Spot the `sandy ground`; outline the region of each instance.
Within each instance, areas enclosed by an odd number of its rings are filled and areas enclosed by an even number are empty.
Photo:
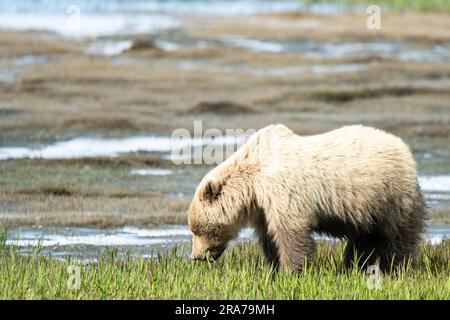
[[[284,123],[300,135],[320,133],[348,124],[360,123],[385,129],[404,138],[416,154],[431,153],[440,155],[432,159],[417,158],[420,173],[448,173],[450,169],[450,61],[402,60],[374,52],[357,54],[312,56],[304,52],[272,52],[268,50],[255,50],[228,43],[236,39],[257,39],[271,43],[278,41],[290,45],[304,39],[321,43],[367,43],[378,40],[407,42],[419,48],[437,46],[448,48],[450,37],[450,18],[444,14],[392,13],[384,15],[381,31],[369,31],[365,26],[365,15],[347,14],[332,16],[284,13],[248,17],[244,19],[184,17],[183,27],[161,35],[171,39],[181,39],[188,44],[172,50],[159,49],[141,36],[128,37],[141,45],[114,57],[86,54],[87,48],[94,39],[72,41],[49,34],[0,31],[0,52],[2,72],[12,72],[14,76],[0,82],[0,146],[41,144],[85,135],[123,136],[147,133],[169,135],[176,128],[193,129],[193,120],[203,120],[203,128],[260,128],[271,123]],[[204,166],[183,168],[185,185],[171,185],[172,178],[129,177],[129,169],[145,166],[167,167],[173,165],[136,155],[118,161],[109,159],[69,161],[0,161],[0,223],[9,226],[24,224],[78,225],[95,224],[102,226],[162,222],[184,222],[189,197],[202,175],[208,168]],[[313,68],[335,68],[343,65],[364,66],[356,72],[315,72]],[[433,217],[439,222],[448,221],[449,209],[433,210]],[[45,57],[41,62],[17,65],[17,60],[24,56]],[[124,40],[117,37],[101,40]],[[290,72],[294,67],[303,71]]]

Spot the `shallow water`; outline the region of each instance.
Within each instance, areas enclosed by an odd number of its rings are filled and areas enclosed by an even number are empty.
[[[419,176],[418,179],[421,189],[424,194],[427,205],[433,208],[448,208],[450,205],[450,175],[435,175],[431,176]]]
[[[307,73],[322,74],[345,73],[351,73],[363,71],[368,70],[371,66],[364,64],[340,64],[336,65],[315,65],[304,67],[298,67],[290,66],[286,67],[270,68],[264,68],[254,69],[251,71],[253,75],[260,76],[281,76],[294,74]]]
[[[357,57],[363,55],[372,55],[387,58],[398,59],[402,61],[436,62],[437,63],[450,62],[450,45],[420,45],[412,42],[398,41],[383,39],[378,39],[366,42],[324,42],[305,38],[301,39],[256,39],[240,37],[228,37],[221,40],[224,44],[254,52],[267,53],[294,53],[303,54],[310,58],[323,59],[333,59],[347,57]]]
[[[34,13],[38,14],[47,13],[60,14],[66,11],[68,5],[75,3],[86,13],[91,14],[105,14],[129,12],[137,10],[142,11],[171,13],[184,14],[195,13],[237,15],[243,15],[267,12],[290,11],[307,10],[312,12],[332,14],[342,12],[349,9],[351,7],[340,4],[331,4],[321,3],[305,6],[301,0],[129,0],[125,1],[121,0],[78,0],[74,2],[69,1],[47,0],[42,1],[30,0],[24,0],[6,1],[0,1],[0,11],[6,14],[25,13]],[[41,5],[44,1],[45,6]]]
[[[11,244],[19,246],[35,246],[48,247],[74,245],[116,246],[127,245],[152,245],[190,241],[192,234],[186,225],[163,225],[147,228],[140,228],[128,226],[118,229],[76,228],[78,227],[58,228],[25,228],[8,231],[8,237],[7,244]],[[238,234],[238,240],[253,239],[253,229],[245,228]]]
[[[67,258],[70,256],[78,260],[85,261],[94,261],[108,248],[117,250],[118,255],[122,257],[129,253],[144,257],[150,257],[155,254],[159,253],[166,252],[176,245],[179,246],[189,247],[192,234],[186,225],[163,225],[146,228],[138,228],[129,226],[118,229],[72,228],[23,228],[8,231],[7,240],[6,244],[18,246],[21,252],[25,253],[29,253],[39,246],[41,251],[44,255],[49,255],[60,258]],[[233,242],[253,239],[253,230],[248,228],[242,230],[239,234],[238,238]]]
[[[114,56],[119,55],[132,47],[132,40],[123,40],[119,41],[115,40],[98,40],[90,44],[86,51],[88,54],[108,56]]]
[[[242,48],[247,49],[250,51],[268,53],[280,53],[284,51],[284,47],[283,44],[273,41],[266,41],[255,39],[244,38],[238,37],[232,37],[230,38],[224,38],[223,41],[226,44],[228,44],[237,48]]]
[[[137,14],[133,15],[125,14],[110,14],[106,15],[100,14],[83,14],[77,22],[73,22],[69,19],[69,15],[63,12],[53,14],[49,13],[43,13],[39,14],[33,13],[17,13],[9,15],[4,13],[0,13],[0,29],[4,29],[24,31],[42,31],[54,33],[61,36],[69,38],[77,38],[94,37],[114,35],[154,34],[164,30],[176,29],[181,23],[175,18],[167,15],[157,14]]]
[[[144,168],[140,169],[134,169],[130,170],[130,175],[139,175],[143,176],[147,175],[154,176],[166,176],[174,174],[173,170],[160,168]]]
[[[41,64],[46,63],[50,60],[47,56],[43,55],[23,55],[25,56],[20,56],[15,59],[14,60],[11,67],[5,67],[0,64],[0,82],[11,83],[15,81],[16,77],[22,73],[27,66],[35,64]],[[1,63],[1,58],[0,61]]]
[[[20,146],[0,147],[0,160],[29,158],[32,159],[38,158],[45,159],[61,159],[104,156],[107,157],[116,157],[128,153],[143,152],[164,153],[168,154],[188,147],[214,145],[241,145],[245,140],[245,136],[230,136],[224,135],[218,137],[214,140],[210,138],[185,138],[181,139],[164,136],[140,136],[112,139],[86,137],[82,137],[34,148]]]
[[[0,72],[0,82],[7,83],[12,83],[20,73],[20,70],[16,68],[12,68],[6,69],[7,68],[2,68],[2,69]]]
[[[116,0],[78,0],[74,2],[51,0],[42,1],[28,0],[7,1],[0,1],[0,29],[45,31],[52,32],[65,37],[78,38],[124,34],[154,34],[160,31],[176,28],[181,24],[177,16],[197,14],[220,15],[244,15],[267,12],[302,10],[331,14],[343,11],[343,7],[339,5],[321,4],[306,6],[297,0],[217,0],[213,1],[203,0],[184,1],[180,0],[130,0],[126,1]]]
[[[373,56],[390,59],[395,59],[406,62],[415,62],[445,63],[450,62],[450,44],[440,44],[436,45],[394,40],[390,40],[381,38],[363,42],[359,41],[343,41],[339,42],[321,41],[308,38],[300,38],[296,39],[286,38],[276,38],[262,39],[237,36],[226,36],[213,39],[198,39],[176,35],[161,34],[153,37],[156,46],[163,50],[172,51],[182,48],[193,49],[208,48],[232,47],[256,53],[277,54],[287,53],[304,55],[309,58],[318,59],[337,59],[349,57]]]
[[[73,227],[67,228],[25,228],[10,230],[7,235],[7,244],[18,246],[20,251],[24,253],[30,253],[38,246],[43,254],[58,258],[66,258],[70,257],[87,262],[94,261],[108,248],[117,250],[118,255],[122,257],[129,253],[144,257],[150,257],[157,253],[167,252],[175,245],[185,247],[186,255],[190,246],[191,233],[186,225],[164,225],[145,228],[140,228],[127,226],[122,228],[116,229],[78,228]],[[437,226],[428,229],[424,238],[431,243],[437,244],[445,237],[450,237],[450,226]],[[239,234],[238,238],[231,243],[256,240],[253,230],[245,227]],[[315,235],[316,240],[337,241],[332,238]]]
[[[443,175],[439,176],[422,176],[418,178],[421,189],[426,192],[449,192],[450,190],[450,175]]]
[[[270,67],[255,67],[247,65],[243,63],[239,63],[228,65],[217,65],[207,59],[184,59],[176,64],[179,69],[184,70],[194,70],[198,69],[209,70],[216,72],[237,72],[251,75],[255,77],[277,77],[290,76],[300,74],[327,74],[350,73],[362,72],[370,69],[373,66],[369,64],[352,63],[344,64],[331,64],[327,65],[323,64],[314,64],[302,66],[294,66]]]

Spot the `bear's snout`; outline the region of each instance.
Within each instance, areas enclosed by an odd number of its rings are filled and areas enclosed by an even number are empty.
[[[203,253],[197,254],[196,255],[193,251],[191,254],[191,259],[201,261],[207,260],[210,261],[214,261],[216,260],[222,255],[223,251],[221,250],[208,250]]]
[[[195,255],[194,253],[191,253],[191,258],[192,260],[196,260],[201,261],[206,260],[206,254]]]
[[[205,240],[198,236],[194,235],[192,238],[192,247],[191,258],[195,260],[205,260],[206,258],[206,253],[208,249],[208,246]]]
[[[217,260],[222,254],[226,246],[218,246],[210,245],[210,242],[206,238],[194,235],[192,239],[192,246],[191,259],[198,260]]]

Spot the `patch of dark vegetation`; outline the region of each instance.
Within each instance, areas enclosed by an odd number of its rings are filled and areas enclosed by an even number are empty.
[[[10,191],[11,194],[22,195],[35,195],[50,196],[73,197],[98,198],[96,197],[116,198],[120,199],[127,198],[153,198],[158,197],[163,198],[164,196],[162,193],[149,191],[144,192],[140,191],[112,190],[88,190],[84,191],[69,187],[56,185],[57,186],[43,186],[34,188],[14,190]]]
[[[258,112],[256,110],[248,106],[236,103],[229,101],[220,101],[212,102],[208,101],[200,102],[188,110],[187,113],[194,114],[215,114],[224,116],[224,115],[247,114],[253,114]]]
[[[103,117],[101,118],[81,118],[71,119],[66,121],[62,123],[62,127],[65,128],[77,129],[92,130],[102,129],[105,130],[138,130],[138,127],[134,123],[129,120],[125,118],[113,118]]]
[[[74,194],[73,190],[69,190],[67,187],[61,186],[44,186],[37,190],[26,190],[25,189],[25,193],[28,191],[31,193],[35,191],[40,194],[48,195],[61,196],[71,196]]]
[[[370,53],[366,54],[362,54],[359,56],[355,56],[345,60],[347,63],[364,64],[378,63],[385,62],[394,61],[396,60],[388,57],[385,57],[374,54],[368,54]]]
[[[128,167],[137,166],[164,167],[168,167],[176,165],[172,161],[155,155],[135,154],[124,155],[126,156],[114,157],[89,157],[79,158],[57,159],[30,159],[4,160],[7,161],[13,161],[16,163],[29,163],[37,166],[46,165],[50,166],[61,165],[65,165],[79,167],[85,166],[116,167],[124,166]]]
[[[435,88],[415,87],[406,86],[404,87],[398,86],[400,87],[379,87],[367,88],[345,89],[325,89],[316,91],[311,94],[311,98],[318,100],[335,103],[344,103],[359,99],[368,99],[377,98],[385,96],[394,96],[399,97],[417,94],[448,94],[449,91]]]
[[[152,50],[161,51],[161,49],[157,47],[153,40],[152,39],[148,39],[141,38],[137,39],[134,39],[132,43],[131,48],[127,51],[135,51],[148,50]]]
[[[450,135],[450,123],[442,122],[428,122],[400,121],[401,122],[389,123],[380,123],[378,127],[387,131],[403,136],[416,136],[434,138],[448,138]]]
[[[0,118],[14,115],[19,114],[25,111],[23,110],[12,108],[0,108]]]

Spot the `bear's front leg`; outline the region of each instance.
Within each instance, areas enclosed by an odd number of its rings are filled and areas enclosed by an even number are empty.
[[[279,261],[278,250],[272,236],[267,233],[267,231],[264,233],[260,233],[259,237],[259,241],[263,249],[264,254],[267,259],[271,265],[272,264],[277,270],[279,266]]]
[[[279,263],[280,270],[287,268],[299,272],[301,271],[306,259],[313,254],[315,247],[315,243],[309,230],[279,230],[275,237],[276,244],[278,249]]]

